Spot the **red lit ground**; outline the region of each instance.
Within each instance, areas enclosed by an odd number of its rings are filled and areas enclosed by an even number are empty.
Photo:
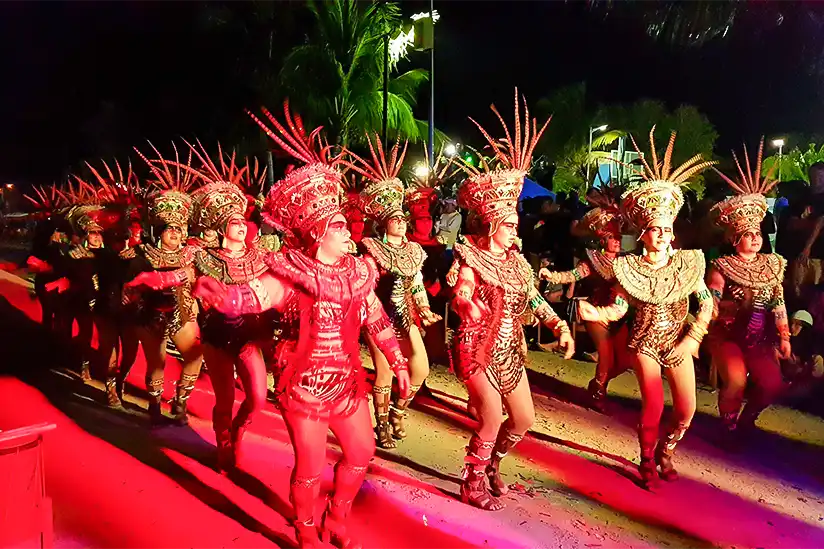
[[[755,447],[732,456],[711,443],[715,409],[711,393],[699,393],[699,414],[676,459],[684,478],[654,494],[639,489],[635,472],[638,396],[633,377],[627,373],[612,384],[613,416],[603,416],[569,403],[580,399],[593,365],[563,361],[548,353],[533,353],[531,374],[538,418],[532,433],[505,462],[504,473],[515,489],[505,498],[506,510],[494,513],[478,511],[456,502],[458,476],[472,421],[459,411],[465,391],[445,369],[435,369],[430,384],[437,398],[420,398],[410,416],[410,436],[393,452],[379,451],[354,508],[353,527],[368,548],[520,547],[606,548],[611,547],[824,547],[824,479],[822,453],[824,430],[821,420],[778,406],[764,413]],[[213,437],[209,420],[213,396],[207,375],[202,376],[190,407],[194,416],[190,426],[148,430],[142,398],[129,396],[126,411],[110,412],[102,403],[101,383],[84,386],[64,369],[38,326],[39,308],[23,287],[0,279],[0,363],[9,375],[0,376],[0,430],[47,421],[59,426],[46,436],[45,455],[48,494],[53,498],[57,547],[246,547],[293,546],[294,539],[287,522],[289,474],[293,458],[282,421],[271,405],[253,426],[239,472],[227,479],[213,471]],[[141,358],[129,378],[131,394],[142,395],[144,366]],[[178,365],[169,359],[166,395],[170,396]],[[339,456],[334,444],[328,454],[330,464]],[[326,487],[331,482],[331,467],[324,476]],[[0,508],[8,504],[0,488]]]

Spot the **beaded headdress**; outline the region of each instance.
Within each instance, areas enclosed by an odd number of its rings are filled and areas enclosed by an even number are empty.
[[[610,236],[620,236],[623,228],[623,218],[619,206],[620,190],[614,185],[605,185],[587,193],[587,201],[595,207],[585,214],[580,222],[581,227],[586,231],[593,234],[599,238]]]
[[[241,186],[247,183],[248,161],[245,166],[238,164],[235,151],[230,155],[225,154],[218,143],[218,161],[214,162],[199,140],[196,146],[186,142],[200,163],[199,168],[192,170],[196,177],[204,184],[192,193],[193,209],[193,219],[196,225],[204,229],[224,230],[227,223],[232,217],[240,216],[245,218],[248,200]]]
[[[185,163],[181,162],[177,147],[173,142],[174,160],[166,160],[154,146],[150,144],[158,158],[150,160],[135,148],[138,154],[148,165],[155,179],[150,183],[158,189],[150,193],[146,198],[146,206],[147,220],[151,227],[160,226],[174,226],[186,230],[192,214],[193,202],[188,192],[196,183],[192,172],[186,169],[191,164],[192,156],[191,151]]]
[[[514,137],[510,132],[506,124],[494,105],[490,107],[502,124],[505,135],[504,139],[496,140],[481,126],[473,119],[469,118],[480,130],[494,153],[494,159],[499,163],[494,169],[482,158],[480,170],[464,162],[462,167],[470,176],[461,186],[458,192],[459,205],[477,214],[481,222],[490,227],[490,235],[495,233],[503,220],[517,213],[517,204],[522,188],[524,178],[528,171],[536,144],[548,125],[549,119],[538,130],[537,119],[530,119],[528,106],[523,98],[525,113],[522,126],[517,88],[515,88],[515,118]]]
[[[265,199],[261,213],[267,222],[291,239],[307,235],[321,224],[320,234],[324,233],[329,222],[335,215],[342,213],[340,203],[342,173],[336,168],[341,161],[341,155],[332,155],[332,149],[321,135],[322,126],[307,134],[300,116],[291,114],[288,99],[284,104],[285,127],[265,108],[260,109],[274,129],[250,112],[246,111],[269,137],[291,156],[305,163],[305,165],[288,173],[284,178],[275,183]]]
[[[713,165],[714,161],[703,161],[701,154],[697,154],[678,167],[673,169],[671,162],[676,133],[672,131],[662,162],[658,159],[654,136],[655,126],[652,126],[649,136],[650,141],[651,165],[647,160],[632,136],[631,140],[640,157],[644,170],[643,172],[635,171],[643,178],[643,182],[630,188],[622,196],[622,208],[626,219],[642,232],[658,221],[672,226],[684,202],[684,197],[680,187],[688,182],[691,177]]]
[[[76,235],[97,231],[104,231],[103,222],[104,207],[100,204],[101,200],[93,187],[78,177],[74,176],[76,185],[69,181],[64,188],[58,191],[64,202],[69,208],[66,214],[66,219]]]
[[[763,136],[759,146],[754,172],[752,170],[746,144],[744,148],[744,159],[747,170],[745,174],[737,156],[733,151],[733,156],[739,175],[738,181],[734,181],[718,170],[714,169],[734,191],[736,195],[714,205],[710,212],[715,218],[715,222],[724,229],[728,237],[734,238],[747,232],[760,230],[760,225],[766,215],[768,207],[765,196],[778,182],[772,179],[772,174],[777,164],[762,178],[761,172],[764,142]]]
[[[345,165],[363,176],[367,182],[366,186],[361,193],[361,197],[363,209],[367,216],[382,224],[395,217],[403,216],[404,187],[398,176],[406,154],[407,147],[406,142],[401,151],[399,141],[391,149],[389,158],[387,158],[379,136],[375,139],[377,146],[374,146],[371,138],[367,135],[367,141],[372,159],[370,163],[351,152],[353,161],[345,161]]]

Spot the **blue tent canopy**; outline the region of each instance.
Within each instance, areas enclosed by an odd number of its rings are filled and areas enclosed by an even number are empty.
[[[522,200],[539,197],[550,197],[554,200],[556,195],[542,186],[535,182],[526,178],[525,178],[522,190],[519,199]]]

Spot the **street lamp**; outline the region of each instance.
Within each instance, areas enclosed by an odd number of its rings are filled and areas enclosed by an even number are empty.
[[[444,148],[444,153],[446,156],[451,158],[457,154],[458,148],[456,144],[448,143]]]
[[[592,150],[593,134],[597,132],[605,131],[608,127],[608,125],[603,125],[595,127],[589,127],[588,153],[586,161],[587,163],[587,177],[586,181],[585,192],[588,191],[590,183],[590,173],[591,167],[590,158]]]
[[[783,147],[785,143],[784,139],[774,139],[772,142],[773,147],[777,147],[779,149],[778,156],[778,180],[780,183],[782,174],[781,173],[781,167],[783,156]]]

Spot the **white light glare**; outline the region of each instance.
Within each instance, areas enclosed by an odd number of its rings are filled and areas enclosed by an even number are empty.
[[[782,139],[776,139],[772,141],[772,145],[775,147],[782,147],[785,145],[785,141]]]
[[[446,145],[444,149],[444,153],[447,157],[451,157],[457,154],[457,148],[455,144],[450,143]]]
[[[603,125],[593,128],[594,131],[605,131],[608,127],[608,125],[604,124],[606,125]]]
[[[414,172],[417,177],[422,178],[426,177],[429,173],[429,167],[425,164],[420,163],[422,164],[419,164],[415,167]]]
[[[420,19],[429,18],[430,15],[429,12],[423,12],[411,16],[412,21],[416,21]],[[440,18],[440,16],[437,10],[433,10],[432,15],[432,19],[435,24]]]
[[[406,57],[408,49],[414,44],[415,35],[413,26],[407,32],[401,31],[398,36],[390,40],[388,46],[390,61],[393,66],[397,64],[400,59]]]

